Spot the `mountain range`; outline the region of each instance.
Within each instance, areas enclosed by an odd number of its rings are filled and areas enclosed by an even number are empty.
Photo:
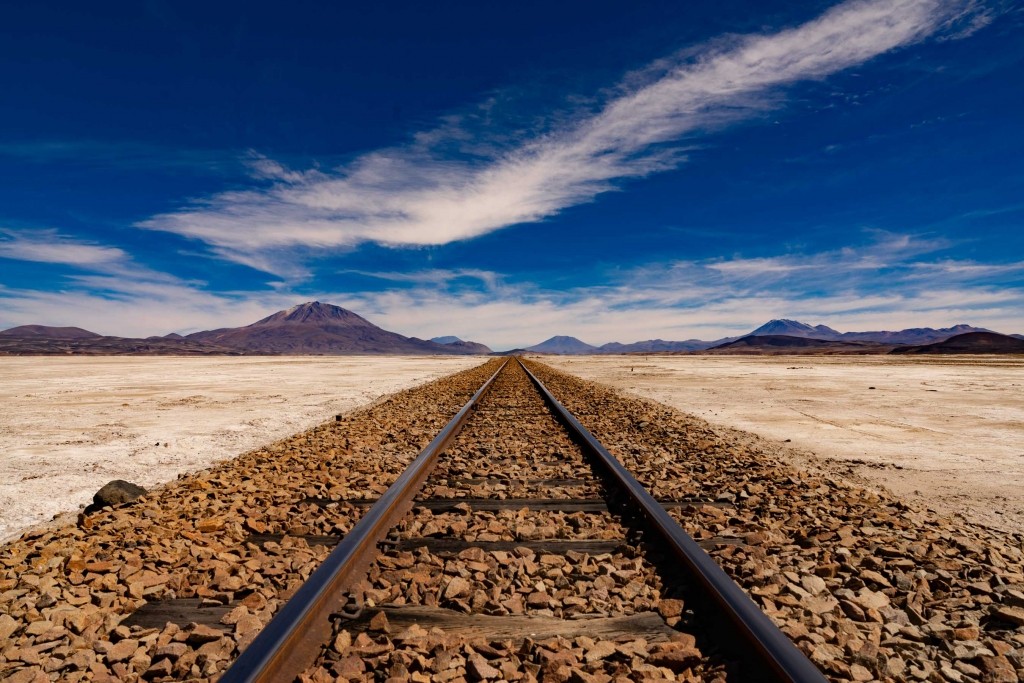
[[[312,355],[398,354],[419,355],[464,355],[489,353],[490,349],[484,345],[460,340],[442,343],[405,336],[382,329],[356,314],[341,307],[314,301],[280,311],[247,326],[203,331],[184,336],[177,334],[141,339],[104,336],[74,327],[21,326],[0,332],[0,355],[69,354],[100,355],[124,354],[139,355],[214,355],[237,354],[256,355],[279,354]]]
[[[626,344],[614,342],[598,346],[590,345],[574,337],[556,336],[525,349],[529,352],[571,355],[599,354],[692,352],[718,350],[733,352],[749,352],[754,349],[763,349],[772,352],[804,352],[811,349],[864,353],[881,353],[902,345],[927,345],[967,333],[992,331],[963,324],[945,328],[912,328],[896,331],[839,332],[825,325],[812,326],[795,320],[774,319],[745,335],[709,341],[693,339],[682,341],[651,340]],[[802,343],[798,340],[812,340],[819,343]]]
[[[1019,335],[1005,335],[988,332],[971,332],[957,335],[941,341],[925,345],[913,345],[894,348],[891,353],[897,354],[958,354],[967,353],[1012,354],[1024,353],[1024,339]]]
[[[853,341],[824,339],[783,335],[750,335],[706,349],[703,353],[718,355],[747,354],[773,355],[778,354],[874,354],[890,352],[895,346],[868,341]]]
[[[252,353],[307,355],[328,354],[461,354],[486,353],[491,350],[480,345],[476,348],[460,340],[450,343],[439,343],[402,335],[382,329],[347,309],[314,301],[302,304],[276,313],[244,327],[219,329],[188,334],[184,339],[208,343]]]
[[[798,321],[782,319],[771,321],[751,332],[749,336],[780,335],[836,341],[860,341],[887,344],[928,344],[943,340],[956,335],[972,332],[992,332],[984,328],[978,328],[963,324],[947,328],[911,328],[898,331],[876,331],[840,333],[833,329],[824,325],[811,326]]]
[[[0,332],[0,356],[9,355],[242,355],[240,350],[185,339],[179,336],[171,337],[128,338],[100,335],[80,328],[52,327],[29,325],[13,328]]]
[[[463,355],[492,353],[488,346],[449,335],[426,340],[386,331],[353,312],[334,305],[312,301],[275,313],[249,325],[196,332],[184,336],[175,333],[142,339],[105,336],[77,327],[20,326],[0,332],[0,355],[78,354],[89,355],[256,355],[279,354],[306,355],[404,354],[417,355]],[[631,343],[612,342],[597,347],[570,336],[556,336],[521,351],[537,353],[572,355],[642,353],[884,353],[894,349],[907,353],[929,353],[932,346],[936,353],[964,353],[967,348],[985,352],[1017,348],[1013,342],[1024,340],[1022,335],[1005,336],[964,324],[946,328],[913,328],[897,331],[839,332],[825,325],[812,326],[795,320],[777,319],[762,325],[746,335],[709,341],[691,339],[683,341],[649,340]]]

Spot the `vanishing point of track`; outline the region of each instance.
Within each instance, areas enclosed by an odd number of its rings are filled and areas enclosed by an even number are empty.
[[[656,501],[517,358],[506,361],[350,530],[341,539],[318,539],[337,546],[224,675],[220,681],[332,680],[365,672],[366,662],[387,653],[389,671],[377,671],[379,679],[408,677],[421,668],[420,680],[444,680],[444,668],[428,655],[442,652],[450,665],[444,638],[472,644],[458,650],[470,679],[608,680],[636,673],[642,679],[679,675],[687,680],[747,680],[824,681],[822,674],[665,510],[697,503],[692,499]],[[587,668],[573,670],[558,652],[566,643],[578,648]],[[322,500],[325,515],[332,501]]]

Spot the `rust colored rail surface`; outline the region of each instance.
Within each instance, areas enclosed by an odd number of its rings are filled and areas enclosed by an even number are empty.
[[[342,609],[343,596],[363,578],[364,570],[377,553],[376,545],[410,508],[441,453],[449,447],[475,406],[512,360],[506,360],[339,543],[336,548],[219,680],[226,683],[291,681],[309,665],[331,635],[330,616]],[[520,360],[515,359],[573,438],[607,472],[609,483],[624,495],[629,507],[637,511],[696,580],[694,584],[708,594],[736,633],[750,645],[749,656],[760,663],[757,669],[767,678],[790,683],[823,683],[824,676],[668,513],[610,452],[568,411]]]
[[[224,683],[291,681],[313,660],[331,632],[330,615],[343,607],[339,599],[360,580],[359,571],[376,555],[376,544],[407,510],[437,458],[457,435],[470,413],[508,363],[507,359],[366,513],[281,610],[241,654],[219,680]]]

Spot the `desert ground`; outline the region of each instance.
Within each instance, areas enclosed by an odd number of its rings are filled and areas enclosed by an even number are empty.
[[[1024,358],[1017,356],[892,357],[888,356],[820,357],[651,356],[542,357],[543,361],[584,378],[617,387],[626,393],[651,399],[702,418],[718,428],[743,430],[758,436],[763,446],[793,463],[891,491],[906,498],[914,498],[938,510],[963,514],[968,519],[1003,530],[1024,531]]]
[[[997,528],[1024,531],[1024,359],[1017,357],[898,357],[546,356],[541,359],[554,366],[701,417],[722,430],[744,430],[736,438],[758,440],[762,446],[793,463],[889,490]],[[11,538],[25,528],[89,503],[94,492],[110,479],[125,479],[148,487],[294,433],[387,394],[483,362],[477,357],[47,358],[35,357],[0,360],[0,467],[0,541]]]
[[[21,530],[89,503],[96,490],[111,479],[123,479],[148,487],[313,426],[338,414],[375,401],[383,395],[482,363],[482,357],[391,357],[201,357],[6,357],[0,361],[0,541],[12,538]]]

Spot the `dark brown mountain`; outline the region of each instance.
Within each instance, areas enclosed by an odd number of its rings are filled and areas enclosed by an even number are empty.
[[[511,356],[524,356],[529,353],[527,349],[521,348],[515,348],[510,350],[493,352],[487,355],[498,357]]]
[[[156,337],[140,339],[105,336],[76,327],[54,327],[38,325],[25,325],[0,332],[0,355],[210,355],[239,354],[235,350],[187,340]]]
[[[943,341],[931,344],[895,348],[890,353],[897,354],[1017,354],[1024,353],[1024,340],[1018,339],[1012,336],[989,332],[972,332],[954,336]]]
[[[248,326],[199,332],[187,335],[186,340],[208,343],[256,354],[303,354],[326,355],[376,354],[430,354],[467,355],[480,352],[473,348],[451,344],[440,344],[383,330],[355,313],[340,307],[319,302],[309,302],[276,313]]]
[[[774,319],[751,332],[748,336],[778,336],[799,337],[819,339],[838,339],[843,335],[835,330],[824,325],[812,326],[799,321],[784,319]]]
[[[662,353],[683,352],[705,350],[716,343],[693,339],[682,341],[668,341],[656,339],[625,344],[615,342],[607,343],[599,347],[599,352],[613,354],[646,353]]]
[[[990,332],[990,330],[965,324],[960,324],[946,328],[911,328],[895,331],[873,331],[841,333],[825,325],[812,326],[798,321],[782,319],[772,320],[751,332],[749,336],[772,336],[777,335],[837,341],[862,341],[886,344],[927,344],[943,340],[959,334],[971,332]]]
[[[580,340],[574,337],[568,336],[554,336],[538,344],[526,348],[527,351],[537,353],[571,355],[585,355],[589,354],[600,353],[599,349]]]
[[[475,342],[459,340],[457,341],[449,342],[442,345],[461,353],[468,354],[488,354],[493,351],[486,345]]]
[[[79,328],[59,328],[34,325],[23,326],[0,332],[0,355],[259,355],[282,354],[342,355],[351,354],[424,354],[465,355],[490,353],[490,349],[481,344],[461,341],[449,344],[440,344],[383,330],[356,314],[343,308],[318,302],[309,302],[274,314],[248,326],[199,332],[183,337],[177,334],[141,339],[102,336]]]
[[[0,338],[19,339],[58,339],[63,340],[101,338],[99,334],[76,327],[54,327],[39,325],[25,325],[0,331]]]
[[[871,341],[886,344],[928,344],[941,341],[957,335],[973,332],[992,332],[984,328],[979,328],[964,324],[959,324],[948,328],[912,328],[896,331],[849,332],[841,334],[838,339],[850,341]]]
[[[431,342],[448,346],[458,349],[470,354],[489,354],[493,351],[484,344],[469,341],[465,341],[455,336],[444,336],[430,339]]]
[[[871,354],[888,352],[892,347],[871,342],[827,340],[785,335],[750,335],[739,339],[715,346],[703,352],[709,354],[748,354],[752,355],[791,354]]]
[[[243,355],[238,350],[190,340],[153,337],[146,339],[126,338],[96,335],[92,337],[77,338],[15,337],[0,335],[0,356],[19,355]]]
[[[682,341],[668,341],[659,339],[628,343],[611,342],[595,348],[571,337],[554,337],[526,350],[543,353],[574,354],[690,353],[715,348],[732,348],[735,354],[736,348],[761,349],[764,353],[768,349],[775,349],[772,353],[787,353],[796,351],[779,351],[783,347],[812,349],[835,352],[860,352],[867,353],[886,352],[891,347],[902,344],[924,344],[943,340],[955,335],[970,332],[989,332],[984,329],[962,324],[947,328],[913,328],[895,331],[839,332],[825,325],[811,325],[799,321],[786,319],[773,319],[742,337],[727,337],[712,341],[693,339]],[[824,346],[819,344],[797,347],[790,343],[763,343],[745,342],[738,347],[726,347],[729,343],[752,337],[762,338],[773,337],[800,338],[831,342],[862,342],[866,344]]]

